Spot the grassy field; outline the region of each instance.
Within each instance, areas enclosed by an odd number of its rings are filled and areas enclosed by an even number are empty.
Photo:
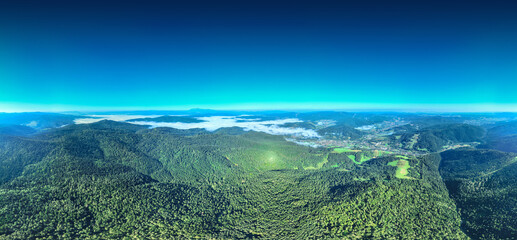
[[[359,154],[357,158],[355,155],[348,155],[348,157],[352,159],[352,161],[356,164],[362,164],[362,163],[367,161],[371,159],[372,159],[372,157],[364,156],[361,154]]]
[[[334,148],[333,151],[335,153],[339,153],[354,152],[359,152],[362,150],[353,150],[346,148],[340,147],[342,148]]]
[[[371,151],[355,150],[350,149],[341,147],[342,148],[334,148],[331,153],[339,153],[339,154],[343,153],[347,153],[347,156],[356,164],[361,164],[366,161],[392,153],[393,152],[375,150]]]
[[[281,138],[268,136],[266,135],[253,133],[235,137],[234,142],[226,138],[213,140],[210,142],[219,141],[217,146],[207,146],[215,148],[233,164],[246,171],[264,171],[286,169],[321,169],[328,161],[328,156],[329,150],[325,149],[321,151],[317,151],[309,147],[303,146],[288,142]],[[225,148],[220,146],[230,146]]]
[[[409,174],[408,173],[408,169],[410,168],[409,162],[406,160],[399,159],[401,160],[396,160],[388,163],[387,165],[397,167],[396,173],[395,177],[403,179],[414,179],[405,175]],[[407,157],[406,158],[407,160]]]
[[[360,164],[356,162],[356,156],[354,155],[346,155],[353,161],[355,162],[353,163]]]

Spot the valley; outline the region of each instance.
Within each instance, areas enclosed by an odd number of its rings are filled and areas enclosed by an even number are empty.
[[[494,132],[509,121],[501,121],[495,125],[470,125],[471,116],[453,117],[441,116],[437,124],[432,124],[428,115],[328,112],[257,114],[245,117],[235,117],[244,113],[229,113],[223,118],[216,112],[170,117],[166,114],[155,114],[141,123],[125,117],[116,121],[103,119],[90,123],[78,124],[73,120],[89,116],[52,115],[47,125],[60,127],[36,128],[42,121],[38,115],[16,119],[15,115],[10,116],[10,126],[0,134],[0,207],[0,239],[73,239],[168,238],[255,239],[393,239],[509,239],[515,232],[515,187],[512,183],[515,176],[516,154],[481,148],[486,143],[498,138]],[[180,128],[152,126],[155,117],[162,123],[199,124]],[[30,131],[9,130],[27,123],[34,125]],[[223,119],[221,127],[214,126],[213,119]],[[297,134],[310,131],[319,135]]]

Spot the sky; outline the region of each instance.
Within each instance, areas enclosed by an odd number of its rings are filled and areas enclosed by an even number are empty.
[[[465,111],[486,110],[517,111],[517,1],[279,1],[262,0],[236,1],[97,1],[35,1],[0,1],[0,111],[34,110],[169,109],[186,109],[194,107],[221,109],[319,109],[447,108]]]

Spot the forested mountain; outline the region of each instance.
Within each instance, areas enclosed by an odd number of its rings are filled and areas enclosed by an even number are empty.
[[[440,125],[457,124],[463,122],[466,118],[462,116],[452,116],[430,115],[420,115],[414,114],[416,115],[408,115],[406,119],[410,121],[414,125],[415,125],[420,129],[428,128],[433,126]]]
[[[502,137],[506,136],[515,135],[517,134],[517,121],[512,121],[508,122],[504,122],[496,124],[492,127],[488,129],[488,133],[489,137]]]
[[[286,123],[280,126],[284,127],[299,128],[311,129],[315,129],[317,126],[318,125],[311,122],[297,122],[295,123]]]
[[[318,134],[331,138],[340,138],[357,139],[364,135],[361,131],[357,130],[354,128],[345,124],[340,124],[332,126],[331,126],[318,130]]]
[[[502,151],[513,152],[517,153],[517,121],[513,121],[509,122],[505,122],[499,123],[494,126],[489,127],[487,133],[487,139],[485,144],[479,146],[479,148],[485,148],[494,149]]]
[[[460,229],[460,217],[438,174],[439,157],[434,155],[404,159],[394,156],[383,157],[357,164],[344,153],[332,153],[326,148],[310,148],[287,142],[282,137],[254,132],[234,134],[200,132],[185,134],[186,131],[147,127],[109,121],[102,121],[94,124],[68,126],[31,137],[3,137],[1,149],[3,172],[0,192],[0,236],[5,239],[56,238],[68,239],[75,238],[119,239],[124,237],[157,239],[178,237],[292,239],[315,238],[378,238],[425,239],[433,238],[464,239],[468,238]],[[405,176],[399,176],[400,167],[390,164],[399,161],[411,166]]]
[[[309,138],[268,134],[238,127],[224,127],[211,131],[202,128],[180,129],[148,126],[105,120],[89,124],[73,124],[43,129],[16,124],[3,125],[0,130],[0,239],[156,239],[191,238],[234,239],[510,239],[515,235],[516,207],[516,154],[489,150],[503,148],[495,143],[515,136],[498,129],[505,124],[485,125],[488,135],[482,127],[459,123],[442,123],[451,120],[460,122],[462,118],[435,118],[435,123],[426,125],[418,122],[421,117],[409,114],[393,115],[359,114],[330,112],[300,113],[275,112],[261,115],[242,115],[236,120],[251,124],[262,124],[260,129],[316,131],[320,136]],[[165,116],[139,119],[139,121],[164,121],[194,123],[199,120],[192,116]],[[282,117],[304,119],[282,124]],[[354,126],[371,124],[359,131]],[[200,111],[208,114],[216,115],[209,111]],[[52,124],[60,123],[59,117]]]
[[[393,139],[401,144],[404,148],[430,152],[434,152],[442,150],[442,147],[448,144],[451,144],[463,142],[468,142],[481,141],[485,134],[484,129],[480,127],[466,124],[446,124],[442,125],[438,125],[411,132],[404,133],[400,135],[394,135]]]
[[[449,190],[451,196],[456,202],[460,210],[463,221],[462,227],[467,234],[474,239],[514,239],[517,234],[517,155],[491,150],[477,150],[467,149],[465,150],[452,150],[441,153],[442,159],[440,166],[440,172]]]
[[[298,113],[291,115],[303,120],[310,121],[315,121],[325,119],[333,120],[338,123],[345,124],[352,127],[356,127],[378,123],[383,121],[392,119],[394,117],[388,114],[366,113],[340,112],[327,111],[322,111],[318,112]]]
[[[483,148],[494,149],[502,151],[511,152],[517,153],[517,134],[513,135],[512,135],[500,137],[489,137],[486,141],[486,143],[479,146],[479,148]]]
[[[19,125],[0,125],[0,135],[5,135],[20,136],[29,135],[35,133],[36,131],[35,129],[27,126]]]

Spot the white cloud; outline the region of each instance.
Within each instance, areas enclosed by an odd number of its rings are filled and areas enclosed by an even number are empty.
[[[25,125],[29,127],[36,127],[38,125],[38,121],[32,121],[26,124]]]
[[[87,116],[92,118],[84,118],[74,119],[74,123],[77,124],[86,124],[98,122],[103,120],[122,121],[126,121],[131,119],[144,118],[154,118],[162,116],[163,115],[89,115]]]
[[[311,129],[282,127],[278,126],[287,123],[303,122],[298,119],[292,118],[288,119],[284,119],[264,121],[258,121],[254,119],[246,119],[230,116],[213,116],[211,117],[199,117],[198,119],[204,121],[197,123],[165,122],[137,121],[128,122],[130,123],[141,125],[148,125],[153,128],[158,127],[169,127],[179,129],[184,129],[201,128],[210,131],[214,131],[220,128],[235,127],[239,127],[246,131],[253,131],[262,132],[274,135],[292,135],[302,137],[315,138],[319,137],[318,133]]]
[[[238,127],[243,128],[244,131],[253,131],[262,132],[274,135],[285,135],[312,138],[318,138],[320,137],[316,131],[310,129],[281,127],[279,126],[288,123],[302,122],[301,120],[294,118],[274,120],[262,121],[258,119],[241,118],[233,116],[222,116],[200,117],[196,118],[204,122],[194,123],[170,122],[136,121],[128,121],[128,120],[140,118],[153,118],[162,116],[160,115],[87,115],[92,118],[81,118],[73,120],[77,124],[86,124],[98,122],[104,120],[110,120],[130,123],[140,125],[148,125],[152,128],[161,127],[167,127],[179,129],[189,129],[198,128],[205,129],[208,131],[214,131],[221,128]]]

